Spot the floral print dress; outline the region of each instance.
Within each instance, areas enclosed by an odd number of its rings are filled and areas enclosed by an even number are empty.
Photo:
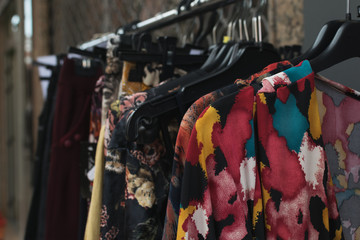
[[[162,134],[159,129],[155,131],[155,135],[151,142],[141,144],[136,142],[127,142],[125,136],[126,122],[130,114],[144,101],[156,96],[155,91],[133,93],[135,94],[120,97],[120,99],[111,104],[106,124],[105,137],[105,166],[104,181],[103,204],[101,215],[101,239],[157,239],[161,238],[168,192],[171,169],[171,162],[172,154],[165,149],[166,144]],[[143,81],[149,82],[149,79],[156,80],[159,75],[154,68],[149,72],[150,66],[147,66],[145,71],[150,73],[143,76]],[[177,128],[176,123],[169,126],[169,136],[176,136]],[[175,76],[180,76],[187,73],[180,70],[175,70]],[[172,142],[176,142],[173,138]]]

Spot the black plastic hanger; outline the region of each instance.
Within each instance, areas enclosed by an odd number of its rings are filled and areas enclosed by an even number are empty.
[[[316,57],[328,47],[333,38],[340,27],[345,21],[343,20],[334,20],[325,24],[321,29],[313,45],[303,54],[290,61],[293,65],[297,65],[298,64],[302,61],[306,59],[310,60]]]
[[[159,43],[153,41],[150,33],[145,32],[143,33],[136,33],[129,35],[120,35],[119,39],[120,39],[119,45],[114,51],[114,56],[119,56],[120,52],[124,56],[135,56],[142,55],[139,53],[157,54],[161,51]],[[194,50],[200,53],[205,51],[204,47],[193,45],[187,44],[183,47],[176,47],[176,53],[181,54],[189,54]],[[197,54],[200,55],[202,54]]]
[[[212,60],[205,65],[205,64],[200,68],[208,72],[210,72],[212,71],[220,65],[224,60],[227,54],[231,47],[234,43],[232,42],[228,42],[230,43],[223,44],[220,48],[218,52]]]
[[[32,63],[34,66],[40,66],[44,67],[49,70],[53,70],[57,68],[57,66],[51,65],[44,63],[33,60]]]
[[[212,29],[213,29],[216,23],[219,16],[217,12],[218,11],[213,11],[210,16],[207,22],[207,26],[204,29],[200,34],[200,35],[196,37],[194,44],[197,45],[201,45],[204,40],[206,37],[207,36],[212,33]]]
[[[155,48],[149,42],[144,39],[138,43],[137,51],[118,51],[118,56],[120,60],[134,62],[142,63],[157,62],[165,64],[163,65],[183,66],[196,64],[200,65],[204,63],[207,59],[207,55],[198,55],[182,54],[178,54],[179,48],[176,48],[176,43],[177,39],[173,37],[160,37],[158,40],[158,51],[150,50]],[[151,52],[144,52],[139,51],[144,47],[142,46],[147,46],[147,50]]]
[[[129,116],[126,126],[126,136],[128,141],[135,141],[139,136],[139,127],[147,129],[153,125],[154,121],[159,117],[163,118],[164,115],[183,115],[185,110],[195,101],[202,96],[210,92],[232,83],[238,78],[245,78],[258,71],[259,71],[269,64],[279,61],[280,59],[279,55],[271,45],[262,43],[260,47],[252,45],[239,49],[237,56],[237,61],[218,72],[194,81],[164,96],[159,96],[143,103]]]
[[[231,46],[229,50],[227,51],[225,56],[221,63],[214,68],[215,69],[210,72],[212,73],[216,73],[214,72],[220,71],[226,67],[231,60],[235,52],[236,53],[237,53],[239,49],[239,43],[227,43]]]
[[[360,21],[345,21],[339,29],[328,47],[318,56],[310,61],[312,68],[316,73],[324,70],[345,60],[355,57],[360,57]]]
[[[192,44],[195,45],[196,45],[196,41],[199,37],[203,31],[204,27],[204,16],[205,18],[204,14],[199,14],[201,15],[197,16],[199,23],[199,27],[194,36]]]
[[[308,53],[304,58],[300,58],[297,60],[302,60],[307,59],[311,60],[312,64],[315,68],[314,70],[317,72],[325,69],[342,61],[350,58],[355,57],[358,43],[354,40],[357,38],[356,33],[358,34],[360,29],[356,21],[351,21],[350,4],[350,0],[346,0],[346,9],[345,20],[338,20],[332,21],[326,24],[320,32],[318,37],[314,44],[316,49],[310,50],[311,55]],[[351,52],[351,48],[353,48],[354,52]],[[294,63],[298,63],[298,61],[294,61]],[[350,32],[355,31],[357,32]]]
[[[254,45],[254,43],[252,42],[246,41],[242,41],[238,43],[235,49],[232,54],[229,62],[228,62],[227,66],[229,66],[233,64],[237,61],[238,56],[238,52],[242,50],[241,49],[247,46]]]
[[[104,63],[106,62],[106,52],[107,50],[102,48],[96,47],[93,48],[93,51],[84,50],[73,47],[69,47],[68,52],[68,53],[72,53],[77,54],[82,56],[87,57],[94,59],[101,60],[103,64]]]
[[[164,54],[153,54],[134,52],[120,52],[118,55],[119,59],[125,61],[142,63],[157,62],[161,63],[164,59]],[[207,55],[199,55],[177,54],[173,56],[165,54],[165,58],[168,59],[173,58],[169,61],[171,61],[173,65],[178,66],[183,65],[202,64],[206,61],[207,57]],[[168,62],[168,60],[166,60],[164,61]]]
[[[207,59],[204,63],[201,68],[206,69],[207,67],[208,66],[215,60],[216,56],[219,52],[222,46],[222,44],[216,44],[218,45],[214,45],[210,50],[209,49],[210,53]]]

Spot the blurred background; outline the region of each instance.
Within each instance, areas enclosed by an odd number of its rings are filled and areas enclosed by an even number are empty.
[[[39,56],[54,54],[65,53],[69,46],[75,46],[98,36],[103,33],[114,32],[120,27],[137,19],[147,19],[160,12],[176,7],[176,1],[161,1],[103,0],[0,0],[0,153],[0,239],[19,239],[23,238],[32,192],[32,164],[36,142],[38,117],[43,105],[43,98],[37,68],[32,64],[32,60]]]

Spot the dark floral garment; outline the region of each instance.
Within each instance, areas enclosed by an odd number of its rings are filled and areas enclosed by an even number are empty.
[[[291,67],[290,62],[286,61],[271,64],[258,73],[254,74],[247,79],[243,80],[239,79],[234,84],[215,91],[204,96],[199,99],[188,109],[183,118],[180,125],[175,146],[175,153],[173,161],[173,165],[169,196],[167,206],[164,230],[162,239],[167,240],[176,239],[178,220],[180,205],[180,199],[183,175],[183,171],[191,132],[195,123],[202,111],[217,100],[224,96],[238,91],[253,82],[260,82],[265,78]]]
[[[102,112],[102,125],[105,125],[107,114],[109,110],[111,104],[117,99],[119,92],[119,88],[122,76],[122,70],[123,64],[117,56],[114,56],[115,49],[118,47],[119,37],[120,36],[116,36],[110,39],[107,44],[106,64],[105,73],[104,85],[103,89]]]
[[[125,194],[126,184],[125,180],[126,176],[126,170],[127,144],[124,133],[124,126],[121,126],[120,121],[127,113],[132,108],[145,101],[147,97],[146,93],[138,93],[132,96],[126,96],[121,99],[114,102],[111,106],[106,124],[105,133],[105,171],[104,180],[103,203],[103,208],[101,214],[101,233],[102,239],[125,239]]]
[[[166,151],[166,145],[160,132],[151,143],[145,144],[139,144],[135,142],[127,142],[125,138],[125,127],[128,116],[142,103],[146,100],[155,96],[152,92],[140,92],[127,96],[123,96],[118,100],[111,104],[106,124],[105,137],[105,167],[104,180],[103,203],[101,225],[101,239],[161,239],[167,198],[169,189],[169,182],[171,171],[171,162],[170,160],[173,156]],[[177,128],[177,122],[169,127],[169,136],[176,136]],[[156,80],[157,72],[152,71],[151,79]],[[149,76],[144,76],[143,80],[149,81]],[[183,71],[177,70],[176,73],[187,74]],[[172,141],[175,143],[175,137]]]
[[[342,229],[335,199],[334,187],[331,180],[321,134],[321,129],[314,78],[309,64],[306,60],[300,67],[289,69],[268,79],[254,99],[255,88],[251,86],[243,89],[238,93],[227,96],[208,107],[199,117],[192,131],[185,163],[178,228],[176,239],[342,239]]]
[[[148,97],[147,93],[141,92],[133,95],[124,97],[112,104],[108,120],[110,126],[106,128],[105,142],[108,142],[104,152],[106,156],[104,186],[104,195],[102,215],[101,228],[103,239],[157,239],[161,236],[164,214],[161,214],[165,209],[169,185],[169,181],[171,170],[169,157],[166,153],[165,145],[160,135],[151,144],[144,144],[128,143],[125,138],[125,127],[127,116],[140,104],[145,101]],[[107,234],[111,230],[113,234]]]

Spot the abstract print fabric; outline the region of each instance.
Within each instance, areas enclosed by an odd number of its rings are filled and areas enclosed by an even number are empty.
[[[336,202],[334,188],[331,178],[323,142],[315,84],[314,76],[308,61],[304,61],[297,71],[289,72],[287,76],[292,83],[287,86],[277,88],[275,92],[262,92],[256,95],[257,141],[257,157],[259,162],[261,187],[266,236],[269,239],[279,238],[284,239],[342,239],[342,228]],[[297,75],[301,79],[295,82],[291,80]]]
[[[282,62],[274,63],[266,67],[261,71],[244,80],[240,79],[236,80],[235,84],[227,86],[223,88],[210,93],[200,98],[188,109],[183,118],[180,125],[175,146],[175,153],[173,162],[169,196],[167,206],[164,231],[162,240],[167,240],[176,239],[180,202],[181,189],[183,176],[183,171],[191,132],[196,121],[204,109],[217,100],[226,95],[237,92],[251,83],[261,82],[265,77],[269,77],[276,73],[280,72],[292,66],[287,60]]]
[[[284,71],[266,80],[270,85],[263,84],[263,88],[256,95],[252,85],[235,94],[227,96],[208,107],[198,119],[192,132],[185,165],[177,239],[277,239],[342,239],[342,231],[334,193],[321,136],[321,128],[318,111],[314,79],[308,62],[304,62],[301,66]]]
[[[360,208],[355,206],[360,206],[360,181],[359,177],[360,171],[360,147],[359,143],[360,135],[360,112],[355,110],[360,108],[360,93],[320,76],[316,76],[316,81],[317,95],[319,106],[320,120],[322,124],[323,139],[336,194],[337,201],[345,239],[360,239]]]

